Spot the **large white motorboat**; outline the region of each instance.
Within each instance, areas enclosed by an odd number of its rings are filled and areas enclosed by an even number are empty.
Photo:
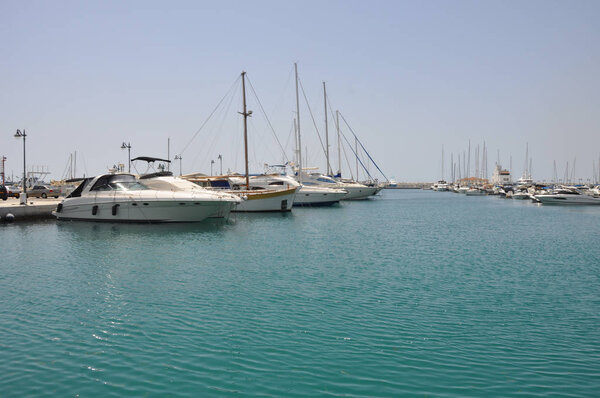
[[[513,192],[512,197],[513,199],[520,200],[525,200],[533,198],[527,190],[517,190]]]
[[[347,194],[341,200],[361,200],[366,199],[380,191],[380,188],[376,186],[368,186],[356,182],[344,180],[336,180],[331,177],[318,173],[303,173],[302,178],[302,185],[310,187],[324,187],[336,189],[341,189],[347,191]]]
[[[573,188],[562,188],[554,190],[551,194],[545,194],[535,195],[534,198],[539,202],[543,204],[575,205],[600,205],[600,196],[589,194],[585,194],[577,189]]]
[[[432,185],[432,190],[437,191],[448,191],[450,190],[449,185],[445,180],[440,180]]]
[[[91,178],[87,178],[68,196],[59,204],[54,214],[59,220],[76,220],[130,222],[198,222],[212,216],[228,214],[234,206],[242,201],[237,197],[220,192],[215,192],[199,188],[194,190],[184,189],[153,189],[142,183],[133,174],[106,174]],[[173,183],[168,186],[173,187]]]

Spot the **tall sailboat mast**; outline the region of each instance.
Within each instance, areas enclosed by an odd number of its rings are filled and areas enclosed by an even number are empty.
[[[442,154],[441,175],[441,179],[444,180],[444,147],[442,144]]]
[[[468,153],[467,166],[467,177],[470,177],[470,167],[471,163],[470,158],[471,158],[471,154],[470,149],[471,151],[471,144],[469,139]]]
[[[298,78],[298,74],[297,63],[294,63],[295,71],[296,98],[296,107],[297,119],[296,123],[298,139],[298,179],[301,184],[302,182],[302,166],[301,143],[300,121],[299,104],[299,99]]]
[[[327,171],[327,175],[332,175],[331,170],[329,158],[329,150],[328,129],[328,124],[327,105],[326,84],[327,83],[323,82],[324,98],[325,119],[325,123],[326,153],[326,158],[327,166],[326,164]]]
[[[251,115],[253,111],[247,111],[246,103],[245,82],[245,76],[246,72],[241,72],[242,82],[243,106],[243,112],[239,112],[244,116],[244,138],[245,160],[245,169],[246,185],[246,189],[250,189],[249,186],[249,178],[248,155],[248,150],[247,127],[247,117]]]
[[[359,176],[358,159],[358,141],[356,135],[355,137],[355,145],[356,163],[356,182],[360,181],[359,180]]]
[[[337,130],[338,150],[338,173],[341,178],[341,166],[342,162],[341,157],[341,140],[340,136],[339,119],[339,110],[336,110],[336,126]]]

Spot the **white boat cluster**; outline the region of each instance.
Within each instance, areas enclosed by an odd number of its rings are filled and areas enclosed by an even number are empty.
[[[542,184],[537,184],[530,181],[514,184],[493,185],[487,183],[465,184],[461,185],[460,183],[450,184],[445,184],[436,183],[437,187],[432,189],[439,191],[443,190],[466,194],[468,196],[497,195],[504,198],[519,200],[531,200],[538,203],[545,204],[572,205],[600,205],[600,185],[566,185],[554,184],[550,185]]]
[[[58,205],[54,215],[60,220],[110,221],[117,222],[198,222],[210,218],[227,218],[231,212],[284,212],[291,211],[293,206],[324,206],[336,204],[343,200],[356,200],[367,199],[379,192],[381,186],[370,186],[351,181],[347,181],[320,174],[305,174],[302,185],[292,176],[281,174],[261,175],[245,177],[239,175],[219,176],[208,176],[197,174],[175,177],[170,172],[160,171],[155,173],[136,175],[128,173],[111,173],[85,179]]]

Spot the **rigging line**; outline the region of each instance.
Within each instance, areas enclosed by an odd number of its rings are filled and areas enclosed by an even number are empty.
[[[290,127],[290,131],[288,132],[287,139],[286,143],[284,148],[287,148],[294,131],[294,126],[293,121]]]
[[[341,145],[343,146],[341,147],[344,154],[344,157],[346,161],[350,175],[352,180],[354,180],[353,169],[349,162],[349,159],[347,155],[345,146]],[[342,172],[340,169],[340,179],[341,177]],[[358,174],[356,177],[356,180],[358,180]],[[340,136],[342,133],[340,129],[340,131]]]
[[[277,135],[268,117],[258,96],[250,80],[247,75],[246,75],[249,85],[250,88],[255,97],[264,116],[276,140],[286,159],[286,161],[289,161],[285,153],[285,151],[279,140]]]
[[[67,169],[70,169],[70,165],[71,157],[73,155],[70,155],[67,161],[67,165],[66,163],[65,168],[63,171],[62,178],[60,179],[64,180],[68,179],[66,177],[67,173]]]
[[[358,161],[366,173],[370,178],[374,180],[374,179],[371,175],[368,170],[365,166],[356,152],[355,152],[350,143],[343,132],[340,132],[342,136],[355,156]],[[358,176],[357,174],[357,178],[358,180]]]
[[[205,164],[209,158],[209,154],[214,150],[220,132],[221,132],[232,103],[236,95],[230,95],[229,100],[225,99],[225,103],[212,115],[214,121],[215,127],[207,127],[209,131],[214,131],[209,145],[203,145],[201,149],[197,151],[195,156],[192,155],[191,169],[195,169],[200,160],[200,164]],[[204,166],[198,166],[201,168]]]
[[[366,149],[362,143],[357,137],[355,133],[346,120],[342,113],[340,111],[340,115],[345,123],[352,133],[357,140],[360,145],[365,152],[368,157],[375,166],[377,169],[388,182],[389,180],[373,159]]]
[[[238,84],[241,79],[240,75],[233,83],[230,88],[220,101],[218,103],[208,117],[201,126],[196,132],[193,136],[179,153],[181,155],[186,151],[189,146],[197,136],[206,124],[217,110],[225,99],[233,90]]]
[[[284,88],[280,96],[277,101],[273,107],[272,111],[269,113],[274,114],[275,114],[275,112],[280,105],[283,104],[283,99],[285,96],[291,80],[294,73],[294,66],[292,66],[289,72],[286,83],[285,82]]]
[[[311,109],[304,90],[301,80],[299,78],[299,82],[303,96],[307,105],[308,110],[312,120],[320,142],[324,155],[326,155],[325,145],[324,145],[317,126]],[[332,167],[328,164],[329,168],[331,168]]]

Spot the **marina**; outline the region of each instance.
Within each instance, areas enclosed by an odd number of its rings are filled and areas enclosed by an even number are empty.
[[[105,1],[97,2],[1,2],[0,47],[2,51],[0,139],[0,398],[108,397],[336,397],[369,398],[426,397],[559,397],[596,398],[600,391],[600,91],[600,1],[468,1],[287,2]]]

